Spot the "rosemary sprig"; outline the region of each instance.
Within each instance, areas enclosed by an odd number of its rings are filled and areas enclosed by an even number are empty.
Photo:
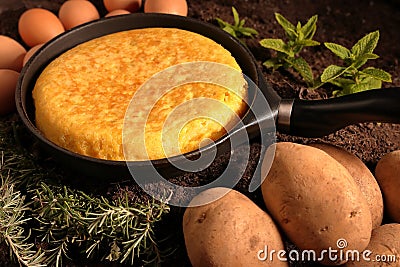
[[[5,243],[10,249],[10,255],[22,266],[45,266],[50,265],[63,266],[65,261],[71,257],[71,248],[89,258],[95,258],[105,261],[116,261],[133,264],[151,262],[160,262],[163,258],[163,251],[159,250],[158,243],[153,230],[156,224],[170,210],[168,205],[153,200],[141,203],[136,201],[132,203],[128,197],[120,197],[115,200],[111,200],[62,185],[62,178],[56,169],[43,168],[38,162],[37,158],[25,150],[18,144],[19,130],[22,125],[19,121],[11,118],[0,118],[0,175],[1,179],[0,196],[0,242]]]
[[[52,253],[53,257],[60,255],[68,258],[68,251],[65,244],[74,243],[83,247],[87,257],[97,256],[96,252],[100,251],[102,246],[107,245],[108,255],[103,255],[103,259],[133,264],[142,254],[151,254],[158,251],[154,250],[157,245],[153,230],[154,224],[161,220],[163,214],[169,211],[169,207],[165,204],[156,202],[129,204],[129,199],[120,200],[111,202],[103,197],[99,198],[87,195],[83,192],[65,187],[59,187],[51,186],[41,183],[41,188],[35,190],[33,216],[39,218],[40,227],[34,230],[47,247],[44,252]]]
[[[25,227],[29,218],[25,216],[25,212],[29,210],[28,206],[25,202],[25,196],[22,196],[20,192],[15,190],[15,185],[11,183],[9,177],[4,177],[0,175],[1,180],[0,191],[0,242],[5,242],[10,249],[10,255],[18,261],[21,265],[28,266],[44,266],[44,252],[36,249],[33,243],[31,243],[27,240],[30,238],[29,232],[25,231]],[[3,157],[0,158],[3,162]]]

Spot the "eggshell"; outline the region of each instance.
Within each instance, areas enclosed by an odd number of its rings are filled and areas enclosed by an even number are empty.
[[[17,81],[18,81],[19,73],[15,71],[7,69],[0,69],[0,116],[6,115],[6,114],[10,113],[15,110],[15,92]]]
[[[32,47],[39,44],[47,42],[56,36],[64,32],[64,28],[60,20],[51,12],[45,9],[39,8],[34,8],[28,10],[23,13],[19,19],[18,26],[18,30],[21,37],[26,44]]]
[[[188,8],[186,0],[146,0],[145,4],[144,5],[144,12],[147,13],[163,13],[179,15],[183,16],[187,16],[188,10]]]
[[[23,63],[23,59],[26,53],[26,51],[24,47],[12,38],[2,35],[0,35],[0,69],[11,69],[19,72],[21,70]]]
[[[27,64],[26,63],[30,58],[38,49],[44,45],[45,44],[41,44],[37,45],[33,47],[29,50],[28,51],[25,55],[23,59],[23,65]]]
[[[118,10],[114,10],[105,15],[105,17],[108,17],[120,15],[130,14],[130,12],[126,10],[120,9],[116,9]]]
[[[104,0],[103,2],[106,9],[110,12],[115,10],[120,9],[126,10],[130,12],[135,12],[139,10],[142,4],[142,0]]]
[[[100,17],[99,13],[96,8],[91,2],[87,1],[82,1],[70,0],[63,3],[59,10],[58,16],[64,26],[65,29],[68,30],[74,27],[87,22],[94,20],[101,18]]]

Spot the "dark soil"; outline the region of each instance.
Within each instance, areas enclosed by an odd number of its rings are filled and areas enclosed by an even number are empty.
[[[298,21],[304,22],[313,15],[318,14],[317,32],[315,36],[316,40],[322,42],[328,41],[338,43],[350,48],[356,41],[369,32],[379,30],[381,36],[376,52],[381,57],[369,63],[375,67],[381,68],[392,74],[393,84],[384,83],[384,87],[400,86],[399,65],[398,59],[400,55],[400,35],[398,31],[400,24],[400,9],[398,1],[333,0],[312,1],[308,0],[213,0],[189,1],[189,16],[215,24],[215,17],[232,22],[231,5],[235,6],[241,17],[246,18],[246,26],[255,28],[260,34],[254,39],[246,40],[248,46],[253,53],[265,77],[282,98],[294,98],[317,99],[331,97],[332,88],[327,87],[313,91],[307,90],[301,79],[290,71],[277,71],[273,72],[262,67],[262,62],[271,56],[271,52],[259,46],[258,41],[264,38],[284,38],[284,32],[274,19],[274,12],[278,12],[294,23]],[[331,143],[344,148],[362,159],[372,171],[380,158],[388,152],[400,149],[400,125],[383,123],[363,123],[349,126],[325,137],[317,139],[295,137],[277,133],[278,141],[291,141],[300,143],[321,142]],[[26,8],[37,7],[43,7],[56,12],[62,0],[12,0],[0,0],[0,34],[5,34],[20,41],[17,31],[17,21],[19,16]],[[177,247],[177,251],[164,266],[190,266],[185,251],[182,237],[181,224],[182,209],[174,209],[172,213],[166,217],[160,226],[160,230],[175,235],[175,240],[169,244]],[[321,74],[323,69],[329,65],[340,63],[327,49],[319,48],[309,48],[301,54],[312,65],[315,75]],[[222,171],[227,158],[222,156],[210,169],[198,174],[190,174],[172,178],[174,182],[184,185],[197,185],[218,175]],[[238,184],[237,189],[245,193],[262,206],[259,193],[248,194],[247,190],[248,182],[254,171],[260,151],[260,145],[255,141],[251,146],[252,156],[242,181]],[[133,198],[137,197],[138,188],[131,181],[117,185],[113,184],[107,190],[109,198],[114,198],[127,191]],[[100,0],[92,0],[104,16],[105,12]],[[0,258],[0,265],[5,265],[6,258],[2,264]]]

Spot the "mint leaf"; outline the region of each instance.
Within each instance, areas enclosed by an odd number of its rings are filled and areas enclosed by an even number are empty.
[[[367,67],[369,68],[366,68],[362,71],[361,72],[366,75],[372,78],[386,82],[392,82],[391,75],[385,71],[383,70],[371,67]]]
[[[246,27],[243,27],[241,33],[246,36],[252,37],[252,35],[258,35],[258,33],[255,29]]]
[[[223,28],[229,25],[228,23],[219,18],[216,18],[217,21],[221,29],[222,28]]]
[[[312,71],[310,66],[309,65],[303,58],[299,57],[300,58],[290,58],[286,59],[287,62],[292,65],[292,66],[303,78],[307,83],[307,84],[312,85],[314,80]]]
[[[284,53],[288,55],[291,55],[291,51],[288,50],[287,46],[282,39],[274,39],[268,38],[260,41],[260,43],[263,47],[276,50],[277,51]]]
[[[320,43],[316,41],[307,39],[303,39],[305,40],[300,40],[296,43],[299,45],[304,46],[316,46],[320,45]]]
[[[357,83],[356,83],[352,80],[344,79],[341,84],[337,85],[343,88],[341,91],[337,91],[333,92],[334,96],[341,96],[360,92],[368,90],[376,89],[381,88],[382,84],[383,83],[379,80],[375,79],[371,77],[364,77]]]
[[[295,26],[280,14],[279,13],[275,13],[275,17],[276,21],[280,24],[285,31],[290,40],[296,39],[297,35]]]
[[[343,46],[338,44],[327,42],[325,42],[324,45],[332,52],[337,56],[342,59],[346,59],[350,57],[351,55],[351,54],[350,50]]]
[[[350,79],[341,78],[337,78],[337,79],[330,81],[329,83],[333,84],[339,87],[341,87],[341,90],[336,90],[333,92],[333,96],[336,97],[351,94],[353,90],[352,88],[356,85],[354,84],[356,84],[354,80]]]
[[[355,82],[355,81],[351,79],[343,78],[336,78],[336,79],[329,81],[329,83],[339,87],[345,88],[346,87],[351,86],[356,83]]]
[[[353,46],[351,50],[352,54],[358,57],[368,53],[372,53],[376,47],[379,39],[379,31],[375,31],[368,34],[362,38]]]
[[[362,58],[370,60],[368,59],[376,59],[380,57],[376,54],[372,53],[367,53],[363,55]]]
[[[300,40],[304,40],[304,35],[302,31],[301,30],[302,27],[300,22],[298,22],[296,26],[296,34],[297,38],[296,41]]]
[[[334,65],[330,65],[324,70],[321,76],[321,81],[324,82],[329,82],[329,81],[337,78],[344,73],[347,69],[347,68]]]
[[[352,64],[356,69],[358,69],[362,66],[370,59],[374,59],[379,58],[379,56],[375,54],[371,53],[366,53],[366,54],[359,56],[361,57],[356,58]]]
[[[237,8],[232,7],[232,11],[234,19],[234,24],[235,26],[239,26],[240,21],[239,19],[239,15],[236,9]]]
[[[312,39],[316,31],[316,24],[319,16],[315,15],[311,17],[307,22],[301,29],[301,31],[303,34],[305,39]]]
[[[361,83],[355,84],[350,88],[350,93],[356,93],[369,90],[381,88],[382,83],[380,82],[382,81],[370,77],[363,79],[363,81]]]
[[[228,26],[226,26],[222,29],[225,31],[235,37],[237,37],[235,30]]]

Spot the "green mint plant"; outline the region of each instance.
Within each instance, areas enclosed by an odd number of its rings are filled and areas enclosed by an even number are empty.
[[[375,31],[366,35],[362,38],[350,49],[338,44],[326,42],[323,44],[337,56],[343,60],[344,66],[331,65],[326,68],[320,77],[320,82],[319,86],[325,83],[330,83],[343,89],[334,91],[334,96],[340,96],[372,89],[380,88],[383,82],[391,82],[391,75],[384,70],[371,67],[367,67],[361,70],[360,69],[368,60],[380,57],[373,52],[377,45],[379,38],[379,31]]]
[[[291,67],[300,74],[309,87],[314,85],[314,77],[310,65],[299,54],[304,47],[316,46],[321,44],[313,39],[316,29],[316,25],[318,18],[317,14],[311,17],[303,27],[299,21],[296,26],[295,26],[279,13],[275,13],[275,18],[285,31],[288,40],[286,43],[284,40],[280,39],[267,38],[260,41],[261,46],[277,51],[277,56],[268,60],[263,63],[267,68],[272,68],[275,70],[282,67],[287,69]]]
[[[247,37],[251,37],[251,38],[256,35],[258,35],[258,33],[255,29],[248,27],[244,27],[245,21],[244,19],[240,19],[237,10],[233,7],[232,6],[232,11],[234,20],[234,24],[229,24],[231,23],[226,22],[219,18],[216,18],[217,21],[220,27],[221,28],[228,33],[239,40],[242,44],[245,44],[243,40],[241,38]]]

